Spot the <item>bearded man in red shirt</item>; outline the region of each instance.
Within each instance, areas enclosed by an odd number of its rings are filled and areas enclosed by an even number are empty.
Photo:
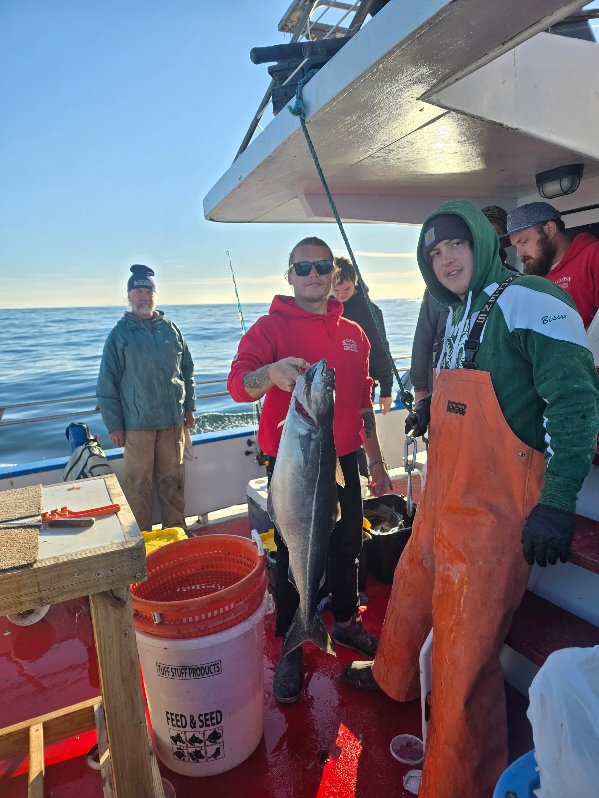
[[[572,239],[565,233],[565,226],[558,210],[547,202],[533,202],[518,207],[508,215],[507,230],[509,238],[524,266],[524,273],[542,276],[559,286],[569,294],[574,301],[586,329],[591,323],[599,305],[599,239],[588,233],[580,233]]]

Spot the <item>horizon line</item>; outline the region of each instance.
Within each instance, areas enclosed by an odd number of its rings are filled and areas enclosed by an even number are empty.
[[[68,305],[60,306],[56,305],[23,307],[6,307],[0,306],[0,311],[41,310],[72,310],[76,309],[125,308],[125,305],[117,304],[103,304],[99,305]],[[183,303],[164,303],[162,307],[189,307],[200,306],[204,307],[209,306],[237,306],[237,302],[233,301],[231,302],[205,302]],[[375,298],[372,300],[376,302],[397,301],[421,301],[421,297],[388,297],[386,298]],[[257,305],[269,305],[272,301],[272,299],[259,302],[244,302],[242,306]],[[156,309],[160,309],[159,305]]]

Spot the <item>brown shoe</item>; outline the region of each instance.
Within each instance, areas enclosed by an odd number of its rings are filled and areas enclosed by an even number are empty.
[[[345,681],[352,686],[363,691],[381,691],[381,688],[375,680],[372,671],[373,661],[354,661],[345,667],[343,674]]]

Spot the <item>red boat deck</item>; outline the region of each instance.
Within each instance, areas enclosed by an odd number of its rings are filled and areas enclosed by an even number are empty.
[[[243,795],[249,798],[361,798],[368,796],[409,796],[401,781],[408,768],[390,755],[389,742],[398,733],[421,735],[419,702],[401,705],[378,693],[361,693],[346,686],[340,677],[344,665],[356,656],[342,647],[334,659],[312,646],[306,646],[304,687],[300,700],[294,705],[280,706],[272,696],[272,681],[281,643],[273,637],[273,615],[265,617],[265,697],[264,738],[248,760],[226,774],[198,779],[182,777],[161,766],[163,775],[175,787],[178,798],[208,794],[213,798]],[[88,604],[82,599],[52,606],[46,617],[33,626],[19,628],[0,616],[0,728],[100,695],[100,689]],[[507,640],[513,648],[540,666],[550,652],[565,645],[596,645],[598,628],[528,593],[515,617]],[[93,731],[46,748],[45,795],[54,798],[102,798],[100,773],[89,768],[86,755],[97,740]],[[528,700],[506,685],[511,761],[532,748],[532,734],[525,715]],[[594,573],[599,573],[599,522],[579,517],[572,548],[572,563]],[[0,762],[0,795],[4,798],[24,798],[27,794],[27,759],[23,757]],[[369,602],[364,617],[369,630],[380,634],[390,587],[369,576],[366,587]],[[225,533],[250,536],[247,515],[196,529],[196,534]],[[324,619],[330,629],[333,617],[324,612]],[[418,500],[420,480],[416,479],[414,499]],[[395,489],[405,494],[405,483],[397,483]]]
[[[396,762],[388,749],[392,737],[403,732],[421,736],[420,703],[399,704],[379,693],[361,693],[345,685],[341,677],[342,667],[357,655],[341,647],[335,659],[311,645],[306,646],[305,684],[300,700],[294,705],[280,706],[272,696],[272,680],[281,642],[273,637],[273,615],[265,620],[265,724],[263,740],[248,760],[226,774],[198,779],[179,776],[160,766],[164,776],[175,788],[178,798],[209,794],[213,798],[236,796],[271,798],[353,798],[357,796],[409,796],[401,781],[409,767]],[[3,697],[0,712],[0,728],[100,694],[89,614],[84,600],[53,606],[46,617],[31,627],[17,627],[0,617],[0,683]],[[55,798],[102,798],[100,774],[87,766],[85,754],[96,741],[92,731],[47,750],[46,795]],[[512,759],[530,749],[531,740],[525,715],[526,700],[509,689]],[[0,787],[3,798],[20,798],[27,795],[26,759],[0,762]],[[380,634],[390,587],[369,577],[366,588],[369,601],[364,617],[369,630]],[[228,521],[210,528],[210,532],[247,532],[247,519],[242,520],[243,528]],[[323,617],[329,628],[333,618],[326,612]]]

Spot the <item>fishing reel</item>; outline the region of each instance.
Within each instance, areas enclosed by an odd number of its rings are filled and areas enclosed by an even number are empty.
[[[257,445],[256,441],[252,439],[247,439],[246,444],[249,448],[245,452],[245,456],[250,456],[254,453],[254,458],[258,465],[265,467],[269,465],[270,460],[270,456],[265,454]],[[255,452],[253,451],[253,447],[255,447]]]
[[[401,386],[398,391],[395,399],[395,403],[404,405],[408,411],[408,413],[412,413],[414,401],[414,396],[401,381]]]
[[[258,450],[255,457],[256,462],[261,466],[267,467],[270,463],[270,456],[265,454],[260,450]]]

